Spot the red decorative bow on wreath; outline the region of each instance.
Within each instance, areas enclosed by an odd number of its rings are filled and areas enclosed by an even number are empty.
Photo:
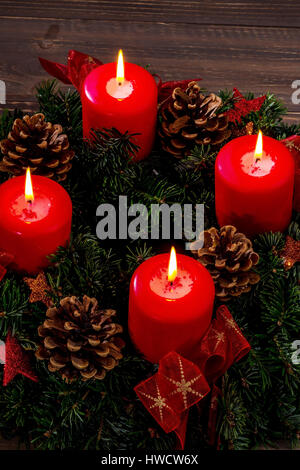
[[[39,60],[42,66],[48,73],[61,81],[66,84],[73,84],[77,89],[80,92],[83,82],[87,75],[95,68],[103,64],[102,62],[95,58],[89,55],[80,52],[75,50],[70,50],[68,54],[68,59],[67,66],[59,63],[54,62],[41,58]]]
[[[166,433],[175,431],[180,443],[180,449],[184,448],[187,421],[189,408],[204,398],[211,389],[209,384],[212,384],[212,392],[209,419],[210,442],[214,442],[217,399],[220,390],[214,385],[217,379],[223,375],[231,365],[239,360],[252,349],[235,322],[226,306],[222,306],[217,309],[216,317],[212,322],[209,329],[199,345],[198,349],[187,359],[173,351],[164,356],[159,363],[159,370],[155,375],[137,385],[134,390],[143,404]]]
[[[67,65],[62,64],[47,60],[43,58],[38,58],[42,66],[46,71],[48,73],[66,84],[73,84],[80,93],[85,78],[93,69],[103,64],[104,63],[91,56],[75,50],[70,50],[68,54],[68,60]],[[157,74],[153,75],[158,78],[158,103],[160,103],[171,96],[173,89],[177,87],[185,88],[189,82],[194,80],[197,81],[201,80],[200,78],[187,80],[162,82],[161,78]]]

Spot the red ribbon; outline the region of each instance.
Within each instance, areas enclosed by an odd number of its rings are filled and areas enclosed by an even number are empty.
[[[10,264],[11,264],[14,259],[14,256],[9,253],[2,251],[0,251],[0,280],[1,282],[7,271],[6,267]]]
[[[68,54],[68,60],[67,65],[65,65],[44,59],[39,57],[40,63],[47,73],[66,84],[73,84],[80,93],[85,78],[96,67],[103,65],[103,63],[97,59],[91,56],[75,50],[70,50]],[[153,76],[158,78],[158,104],[169,98],[176,87],[185,88],[190,81],[197,81],[201,80],[200,78],[187,80],[162,82],[161,78],[155,74]]]
[[[231,365],[241,359],[251,348],[233,319],[226,305],[219,307],[209,329],[193,353],[191,353],[189,358],[184,358],[174,351],[170,352],[160,360],[158,372],[153,376],[137,385],[134,389],[139,398],[150,413],[166,433],[175,431],[180,443],[180,448],[184,449],[188,412],[190,407],[198,403],[211,391],[210,384],[212,384],[211,406],[209,416],[209,423],[210,443],[214,443],[217,413],[217,400],[220,390],[214,385],[217,379],[223,375]]]
[[[218,413],[218,400],[222,393],[219,387],[217,387],[214,383],[212,386],[210,402],[209,408],[208,425],[208,445],[213,446],[216,440],[216,425]]]
[[[281,141],[290,151],[294,159],[295,163],[295,177],[294,194],[293,209],[300,213],[300,135],[293,135]]]
[[[42,66],[48,73],[61,81],[66,84],[73,84],[77,89],[80,92],[84,80],[89,73],[95,68],[103,64],[102,62],[95,58],[89,55],[80,52],[75,50],[70,50],[68,54],[68,59],[67,66],[41,58],[39,60]]]

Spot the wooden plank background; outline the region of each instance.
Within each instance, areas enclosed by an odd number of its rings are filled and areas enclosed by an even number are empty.
[[[235,1],[217,0],[181,1],[157,0],[111,1],[45,0],[4,1],[0,0],[0,80],[5,80],[7,92],[7,103],[5,107],[11,108],[18,106],[25,110],[36,110],[35,87],[42,79],[49,78],[39,65],[38,56],[65,63],[68,51],[73,48],[91,54],[106,62],[114,61],[119,47],[124,49],[126,60],[143,65],[147,64],[165,80],[186,78],[203,77],[202,85],[212,92],[222,88],[232,88],[236,86],[243,92],[250,90],[261,95],[268,90],[277,94],[285,103],[289,111],[289,118],[295,121],[300,120],[300,105],[293,105],[291,101],[291,83],[300,77],[300,0]],[[0,450],[17,448],[17,439],[9,442],[0,440]]]
[[[65,63],[69,48],[74,48],[94,55],[106,62],[115,60],[118,47],[124,49],[127,60],[144,65],[150,63],[151,69],[166,79],[192,78],[199,75],[203,78],[202,85],[211,91],[236,86],[243,91],[251,90],[258,94],[268,90],[277,94],[285,103],[289,111],[289,117],[295,120],[300,118],[300,105],[293,105],[291,101],[291,83],[296,79],[300,79],[300,0],[233,1],[218,0],[180,1],[158,0],[147,1],[141,0],[130,1],[62,0],[42,1],[30,0],[26,1],[0,1],[0,79],[5,81],[7,89],[7,107],[17,106],[30,110],[36,107],[34,95],[36,84],[47,76],[40,66],[36,57],[40,56]]]

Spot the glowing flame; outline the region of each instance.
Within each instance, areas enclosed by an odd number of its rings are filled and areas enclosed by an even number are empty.
[[[32,183],[30,169],[28,166],[26,173],[25,190],[25,198],[27,202],[33,202],[34,198]]]
[[[259,131],[257,139],[256,147],[255,149],[254,156],[256,160],[260,160],[262,158],[263,150],[262,132],[260,131]]]
[[[121,83],[124,81],[124,63],[123,52],[120,48],[118,55],[117,66],[117,77],[116,77],[118,82]]]
[[[176,252],[174,247],[172,247],[171,250],[169,263],[168,270],[168,280],[172,283],[175,279],[177,275],[177,263]]]

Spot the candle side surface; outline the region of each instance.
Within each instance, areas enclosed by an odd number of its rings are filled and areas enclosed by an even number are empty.
[[[254,157],[254,152],[256,141],[256,136],[245,136],[233,140],[222,148],[216,160],[215,171],[215,183],[216,213],[219,225],[221,226],[230,224],[236,226],[238,230],[251,236],[268,231],[282,231],[286,229],[291,219],[294,179],[294,162],[290,153],[282,143],[264,135],[263,140],[264,149],[262,157],[258,161]]]
[[[167,269],[169,258],[169,254],[162,254],[145,261],[135,272],[131,280],[129,306],[129,331],[134,344],[147,360],[155,363],[168,352],[174,350],[187,357],[191,354],[191,350],[199,341],[210,325],[214,300],[214,283],[209,273],[199,262],[185,255],[177,255],[178,267],[178,275],[171,286],[167,276]]]
[[[72,215],[72,205],[70,197],[61,185],[48,178],[32,175],[33,189],[35,196],[33,203],[26,202],[24,195],[24,177],[20,176],[9,180],[0,186],[0,249],[13,255],[14,259],[11,268],[23,272],[34,273],[48,265],[47,256],[54,253],[59,246],[64,246],[68,241],[70,236]]]
[[[128,132],[131,134],[137,134],[132,139],[134,143],[140,147],[135,159],[140,160],[144,158],[151,152],[155,137],[157,113],[157,100],[158,92],[156,83],[152,75],[143,68],[135,64],[129,63],[125,63],[125,78],[124,82],[120,84],[118,92],[118,85],[116,79],[116,63],[108,63],[95,69],[86,77],[81,95],[82,104],[83,126],[83,133],[85,138],[91,138],[91,129],[107,129],[116,128],[122,133]]]

